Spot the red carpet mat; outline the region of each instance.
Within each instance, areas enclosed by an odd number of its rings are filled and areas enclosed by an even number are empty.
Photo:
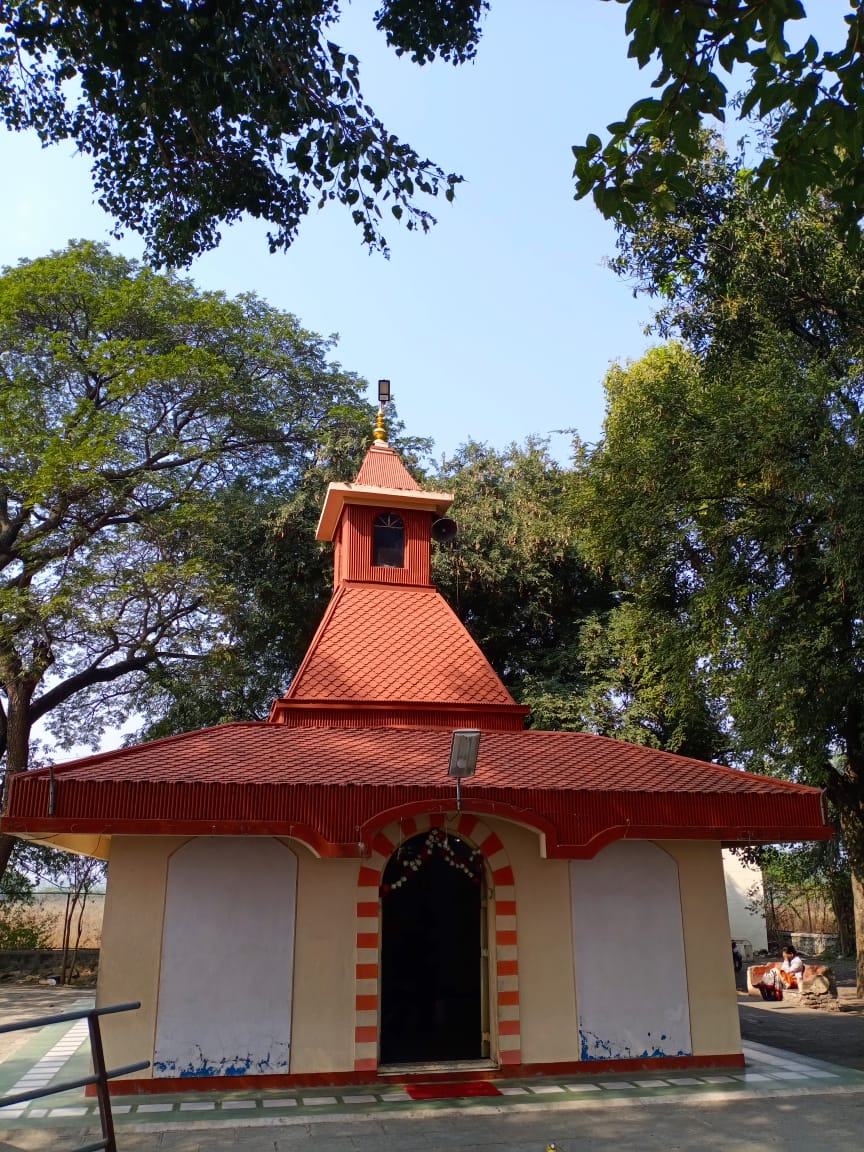
[[[426,1100],[449,1099],[468,1097],[489,1097],[502,1095],[492,1082],[481,1081],[479,1082],[452,1082],[436,1084],[418,1084],[404,1085],[404,1089],[413,1100]]]

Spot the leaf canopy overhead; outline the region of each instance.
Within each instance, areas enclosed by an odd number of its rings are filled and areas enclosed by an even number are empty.
[[[16,3],[0,2],[0,113],[9,127],[34,129],[45,143],[71,138],[92,161],[92,173],[100,204],[124,227],[144,235],[154,263],[182,265],[219,242],[219,227],[245,214],[270,223],[270,250],[289,247],[309,207],[336,201],[347,207],[366,244],[387,250],[382,218],[385,209],[409,228],[425,230],[435,221],[421,197],[452,196],[460,178],[444,171],[389,132],[361,95],[358,60],[329,38],[340,11],[338,0],[235,0],[214,5],[207,0],[86,0],[73,6],[53,0]],[[384,0],[374,18],[399,52],[412,37],[423,37],[418,62],[440,56],[458,62],[472,56],[482,2]]]
[[[35,130],[45,144],[70,139],[91,160],[96,196],[118,226],[143,235],[151,261],[180,267],[219,243],[220,227],[246,215],[267,222],[271,251],[289,247],[310,208],[338,202],[348,211],[366,245],[386,251],[388,223],[426,231],[435,220],[428,207],[439,196],[451,200],[461,179],[392,134],[361,94],[358,58],[338,43],[339,0],[238,0],[216,5],[206,0],[85,0],[73,6],[54,0],[0,0],[0,116],[10,128]],[[854,233],[864,212],[862,0],[851,0],[839,48],[821,48],[812,37],[794,51],[787,42],[806,13],[799,0],[616,0],[625,6],[629,55],[644,68],[655,67],[654,93],[638,100],[622,118],[574,147],[576,198],[591,195],[603,215],[631,225],[645,207],[669,212],[693,191],[686,164],[699,152],[699,135],[706,121],[724,121],[730,108],[761,125],[764,148],[757,175],[763,186],[796,202],[818,188],[830,194],[847,228]],[[380,0],[372,19],[395,51],[420,65],[439,59],[457,64],[474,59],[490,0]],[[733,68],[746,88],[740,100],[729,87]]]

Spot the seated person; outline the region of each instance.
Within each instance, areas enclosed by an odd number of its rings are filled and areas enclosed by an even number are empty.
[[[780,975],[785,987],[791,989],[801,989],[805,967],[803,960],[791,944],[783,949],[783,960],[780,970]]]
[[[783,990],[800,991],[802,984],[805,967],[803,960],[798,954],[795,948],[790,945],[783,950],[783,960],[779,967],[773,966],[767,969],[760,980],[755,986],[760,992],[764,1000],[775,1001],[783,999]]]

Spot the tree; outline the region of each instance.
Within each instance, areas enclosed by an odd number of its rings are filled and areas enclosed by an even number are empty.
[[[585,687],[582,702],[585,728],[598,734],[705,760],[727,760],[729,748],[722,726],[722,710],[711,696],[709,683],[695,653],[689,661],[681,656],[692,642],[672,612],[661,612],[656,602],[649,608],[639,599],[622,598],[616,589],[607,610],[589,617],[582,626],[581,639],[585,671]],[[608,571],[601,567],[598,576],[611,584]]]
[[[0,878],[0,949],[24,950],[50,948],[50,933],[46,914],[34,906],[35,887],[33,865],[47,850],[39,846],[17,841],[8,866]]]
[[[225,645],[221,625],[239,593],[198,544],[233,509],[227,493],[291,492],[315,466],[319,442],[361,410],[370,423],[372,409],[361,400],[361,381],[328,362],[331,344],[302,329],[296,319],[249,295],[232,300],[113,256],[105,248],[81,242],[60,253],[7,270],[0,277],[0,755],[5,753],[7,775],[26,769],[32,725],[44,719],[61,743],[84,743],[126,716],[131,690],[148,674],[197,664]],[[0,861],[4,866],[12,843],[6,838]]]
[[[829,909],[837,928],[839,955],[848,955],[854,944],[854,931],[852,927],[852,896],[848,861],[839,842],[835,840],[795,846],[766,846],[759,851],[757,862],[762,871],[764,894],[758,908],[766,917],[769,939],[778,940],[784,933],[778,912],[791,911],[806,924],[806,932],[815,930],[811,920],[813,910]]]
[[[74,854],[59,850],[36,845],[38,855],[29,863],[30,872],[38,882],[45,884],[65,897],[61,943],[61,954],[59,984],[69,984],[75,976],[75,967],[83,933],[84,917],[88,899],[98,884],[104,883],[106,876],[106,865],[103,860]]]
[[[705,117],[724,122],[727,108],[735,102],[740,118],[755,117],[761,122],[764,154],[755,174],[760,187],[794,202],[803,202],[812,190],[829,192],[846,227],[855,230],[864,211],[864,158],[861,147],[861,94],[864,83],[864,15],[861,0],[850,0],[845,45],[837,51],[821,49],[812,35],[798,51],[791,51],[786,39],[786,26],[806,16],[801,0],[663,0],[617,0],[628,7],[629,55],[644,67],[654,60],[660,67],[652,86],[661,91],[634,104],[623,120],[608,125],[608,143],[592,132],[584,145],[574,147],[577,199],[591,194],[602,213],[632,227],[645,207],[669,213],[694,193],[688,161],[698,155]],[[734,102],[721,77],[737,67],[745,71],[745,95]]]
[[[308,468],[297,482],[256,492],[233,485],[219,495],[223,508],[197,539],[198,554],[235,593],[221,620],[221,643],[189,667],[171,665],[153,669],[134,694],[135,711],[146,721],[133,739],[138,742],[231,721],[266,719],[274,700],[285,692],[311,641],[332,593],[333,559],[331,546],[316,542],[315,531],[328,483],[355,476],[368,448],[371,427],[370,410],[358,405],[341,410],[338,421],[320,429],[314,468]],[[430,442],[404,436],[393,404],[387,412],[388,439],[420,479],[419,457],[428,453]]]
[[[652,327],[663,337],[679,337],[704,358],[721,364],[731,354],[755,357],[764,332],[783,332],[795,341],[801,356],[817,359],[840,378],[847,375],[864,340],[864,265],[858,252],[851,252],[840,234],[836,204],[821,192],[796,202],[763,191],[741,154],[729,155],[717,136],[703,132],[697,155],[688,161],[687,176],[693,192],[670,211],[644,211],[634,224],[618,228],[618,255],[612,262],[612,269],[659,303]]]
[[[668,553],[656,541],[655,572],[638,590],[642,603],[651,601],[658,578],[680,599],[675,610],[692,636],[697,619],[708,629],[694,640],[712,660],[712,680],[733,709],[738,747],[748,764],[797,773],[827,791],[838,815],[853,874],[860,987],[864,990],[864,784],[859,651],[864,590],[860,578],[862,488],[860,479],[864,265],[860,250],[844,242],[842,215],[831,198],[820,192],[795,201],[765,191],[740,157],[728,158],[715,138],[704,133],[687,172],[695,193],[669,213],[646,211],[632,227],[621,226],[616,270],[662,302],[655,325],[664,336],[681,335],[695,356],[678,351],[663,367],[655,358],[610,381],[610,422],[618,448],[631,436],[630,483],[643,486],[633,512],[648,524],[662,524],[658,539],[678,541]],[[640,528],[631,517],[628,530],[638,535]],[[694,594],[703,607],[693,613]],[[637,566],[649,563],[647,550]]]
[[[588,726],[582,696],[586,687],[581,627],[592,613],[602,613],[609,603],[608,588],[587,568],[573,537],[568,511],[574,473],[551,458],[546,441],[531,438],[522,446],[514,444],[500,452],[474,441],[462,446],[451,459],[443,459],[435,476],[435,486],[456,493],[452,513],[459,526],[455,541],[436,548],[432,570],[437,584],[501,678],[521,701],[532,706],[531,722],[541,728],[580,729]]]
[[[0,0],[0,114],[10,128],[35,130],[45,143],[71,139],[91,161],[99,202],[118,222],[144,236],[150,259],[179,266],[219,243],[219,226],[246,214],[268,221],[270,249],[288,248],[311,205],[338,202],[347,208],[367,245],[386,249],[384,210],[411,228],[427,229],[434,221],[421,197],[452,199],[461,177],[446,172],[391,134],[361,96],[358,59],[333,41],[339,0],[236,0],[216,6],[203,0],[144,0],[131,6],[121,0],[85,0],[77,4]],[[811,37],[799,52],[788,49],[785,27],[805,16],[800,0],[617,0],[626,6],[629,53],[643,67],[656,61],[658,96],[640,100],[610,130],[606,146],[595,132],[574,149],[577,198],[591,194],[603,214],[632,224],[646,205],[670,209],[691,191],[685,163],[695,152],[703,117],[723,120],[730,98],[720,75],[738,65],[750,80],[739,113],[762,118],[769,145],[758,174],[768,188],[799,200],[811,187],[830,190],[850,226],[864,214],[864,170],[860,142],[859,104],[864,76],[861,0],[851,0],[845,49],[823,52]],[[380,0],[373,19],[395,51],[422,65],[439,57],[456,65],[474,58],[489,0]]]
[[[76,4],[0,1],[0,112],[9,128],[35,130],[44,143],[70,139],[92,160],[92,175],[101,205],[123,226],[143,235],[154,263],[181,265],[219,242],[219,226],[246,214],[268,221],[270,249],[288,248],[312,202],[345,204],[367,245],[387,248],[381,223],[383,203],[410,228],[427,229],[435,218],[416,202],[419,195],[452,199],[458,180],[390,134],[361,96],[357,59],[327,37],[339,13],[338,0],[237,0],[217,5],[201,0],[147,0],[131,5],[123,0],[89,0]],[[440,56],[458,62],[473,56],[482,0],[383,0],[374,18],[397,49],[418,39],[417,62]]]
[[[709,697],[722,706],[733,761],[751,770],[778,774],[824,788],[840,819],[855,890],[859,983],[864,988],[864,726],[862,664],[864,580],[861,570],[864,493],[860,434],[864,385],[857,370],[840,380],[820,359],[802,354],[801,340],[765,327],[753,357],[738,353],[703,361],[677,344],[654,350],[636,364],[612,369],[607,380],[608,409],[603,438],[589,458],[575,509],[584,527],[583,548],[616,577],[622,596],[675,641],[666,649],[685,675],[688,669],[707,680]]]

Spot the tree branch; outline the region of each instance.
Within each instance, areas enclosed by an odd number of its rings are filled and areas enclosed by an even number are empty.
[[[126,658],[108,666],[92,665],[52,688],[31,703],[31,719],[35,723],[50,711],[65,702],[78,692],[99,683],[109,683],[131,672],[142,671],[161,657],[156,651]]]

